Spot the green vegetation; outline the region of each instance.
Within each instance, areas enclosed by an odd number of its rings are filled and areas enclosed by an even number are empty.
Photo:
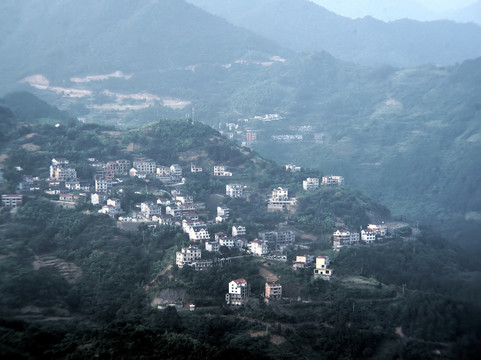
[[[3,164],[7,190],[16,186],[15,178],[24,173],[45,176],[51,157],[68,157],[73,165],[88,176],[90,169],[85,159],[150,158],[166,165],[176,161],[186,167],[192,162],[209,169],[220,161],[232,169],[235,175],[229,179],[212,178],[209,170],[196,174],[186,174],[185,190],[206,202],[207,210],[218,203],[230,206],[233,215],[230,221],[214,226],[210,230],[229,232],[232,225],[241,223],[247,226],[249,239],[256,237],[258,231],[284,225],[293,227],[311,236],[301,240],[304,248],[289,251],[287,263],[247,256],[225,265],[196,272],[190,267],[178,268],[174,264],[175,253],[189,241],[179,228],[167,226],[155,228],[143,225],[132,231],[123,231],[111,217],[98,214],[84,202],[70,209],[60,207],[39,194],[26,195],[24,205],[15,211],[0,209],[0,357],[5,358],[67,358],[72,359],[111,358],[233,358],[284,359],[300,357],[309,359],[410,358],[436,358],[438,352],[445,358],[468,359],[481,351],[480,265],[476,256],[425,229],[417,239],[396,237],[373,246],[360,246],[333,253],[327,240],[336,222],[352,227],[366,224],[372,215],[388,217],[390,212],[349,187],[320,189],[308,193],[301,190],[300,181],[307,176],[320,176],[315,170],[292,173],[251,151],[240,149],[207,126],[198,123],[162,120],[140,129],[120,131],[102,126],[74,123],[70,126],[11,122],[10,134],[16,135],[1,142],[2,153],[8,156]],[[329,252],[334,275],[330,282],[312,278],[312,268],[293,270],[291,264],[295,254]],[[167,191],[164,185],[138,179],[124,179],[122,190],[114,189],[126,211],[140,201],[155,197],[144,188]],[[288,187],[298,200],[297,208],[289,212],[267,213],[264,198],[275,186]],[[232,309],[224,305],[228,282],[242,276],[251,285],[252,296],[244,306]],[[283,300],[264,303],[262,296],[266,277],[276,277],[283,287]],[[222,196],[227,181],[241,182],[247,186],[249,199],[230,199]],[[178,303],[180,308],[155,309],[157,303]],[[15,121],[15,115],[5,109],[4,121]],[[185,311],[191,302],[198,306],[194,312]],[[240,254],[223,249],[225,256]],[[25,143],[37,146],[24,148]]]

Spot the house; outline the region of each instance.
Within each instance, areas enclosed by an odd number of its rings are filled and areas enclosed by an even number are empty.
[[[366,230],[362,229],[361,232],[361,241],[366,242],[364,243],[370,244],[374,243],[376,240],[376,234],[375,232],[370,230]]]
[[[157,163],[151,160],[136,160],[138,161],[133,161],[133,168],[134,168],[139,172],[147,174],[154,174],[156,173]]]
[[[95,192],[100,193],[106,193],[110,191],[112,187],[112,181],[104,179],[95,179]]]
[[[219,242],[220,246],[224,246],[230,248],[234,248],[235,246],[235,239],[231,237],[223,237],[219,239]]]
[[[325,186],[340,186],[344,185],[344,178],[341,176],[323,176],[321,182],[322,185]]]
[[[76,198],[78,198],[78,196],[73,195],[75,194],[65,193],[60,193],[59,196],[59,201],[66,202],[75,202]]]
[[[307,191],[310,190],[318,189],[319,187],[319,178],[307,178],[307,179],[303,181],[303,189]]]
[[[230,209],[228,207],[222,206],[218,206],[217,209],[217,215],[218,217],[229,218],[230,214]]]
[[[360,234],[356,232],[352,232],[345,230],[337,230],[337,231],[333,233],[333,248],[336,249],[340,249],[341,247],[346,246],[355,245],[359,243],[360,238]]]
[[[190,264],[195,261],[201,259],[201,251],[199,248],[195,247],[189,247],[187,248],[182,248],[181,251],[177,251],[176,254],[176,265],[180,268],[187,264],[187,265]]]
[[[225,166],[221,165],[216,165],[218,166],[214,166],[214,176],[218,176],[225,177],[232,176],[232,172],[226,171],[226,170]]]
[[[173,225],[173,216],[168,214],[164,215],[159,215],[158,217],[157,215],[159,224],[164,225]]]
[[[170,167],[170,175],[172,180],[175,181],[180,181],[182,177],[182,169],[180,165],[178,164],[172,164]]]
[[[237,248],[242,249],[246,249],[248,246],[248,240],[244,238],[242,238],[236,237],[234,242],[234,246]]]
[[[191,164],[191,173],[196,173],[201,172],[203,171],[202,167],[199,167],[195,165]]]
[[[123,211],[121,208],[121,204],[119,199],[112,198],[107,200],[107,204],[102,207],[98,212],[101,213],[106,214],[112,217],[123,213]]]
[[[241,225],[234,225],[232,228],[232,236],[234,237],[239,236],[246,235],[246,227]]]
[[[219,252],[220,246],[219,242],[214,240],[215,241],[206,241],[205,244],[205,250],[211,252]]]
[[[226,195],[232,198],[241,198],[243,195],[243,186],[240,184],[227,184],[226,187]]]
[[[314,270],[314,277],[316,278],[320,278],[326,280],[330,280],[333,272],[333,270],[328,268],[330,261],[329,257],[326,255],[322,254],[316,257],[316,267]]]
[[[288,190],[281,187],[272,190],[271,195],[268,200],[267,209],[269,211],[281,211],[288,208],[290,206],[295,204],[296,200],[292,198],[289,198],[288,194]]]
[[[68,190],[72,190],[77,191],[81,189],[80,181],[76,180],[71,180],[73,181],[66,181],[65,184],[65,188]]]
[[[206,241],[210,240],[210,235],[207,229],[207,226],[203,225],[194,225],[188,230],[189,238],[192,241]]]
[[[232,305],[237,306],[242,305],[247,299],[250,294],[250,287],[245,279],[242,278],[231,281],[228,286],[228,292],[226,295],[226,301],[228,305]]]
[[[22,206],[22,195],[14,194],[3,194],[2,197],[2,205],[3,207],[12,209],[15,208]]]
[[[106,202],[108,197],[104,194],[95,193],[91,194],[91,203],[94,205],[100,205]]]
[[[212,260],[196,260],[188,265],[195,269],[193,270],[199,271],[208,268],[213,267],[214,263],[214,261]]]
[[[282,286],[277,282],[266,282],[265,287],[265,297],[269,299],[281,299],[282,297]]]
[[[162,214],[162,207],[159,205],[155,204],[151,202],[142,202],[141,205],[141,213],[144,217],[149,218],[150,218],[155,215],[157,216]]]
[[[383,223],[378,225],[374,224],[369,224],[367,227],[367,229],[372,231],[376,233],[377,236],[383,237],[387,235],[387,226]]]
[[[277,230],[268,230],[262,231],[258,233],[258,238],[264,241],[268,244],[269,248],[275,250],[282,250],[286,247],[294,244],[295,240],[295,231],[288,229],[279,229]]]
[[[287,172],[288,171],[295,172],[299,172],[301,171],[301,167],[299,166],[297,166],[293,164],[289,164],[285,166]]]
[[[257,256],[262,256],[267,254],[268,252],[268,246],[267,242],[260,240],[254,240],[248,243],[248,248],[251,253]]]

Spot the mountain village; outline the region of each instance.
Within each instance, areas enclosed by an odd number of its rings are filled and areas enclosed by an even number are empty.
[[[175,226],[188,235],[189,245],[176,252],[175,263],[180,269],[188,265],[197,271],[216,266],[220,266],[241,259],[246,256],[256,256],[275,261],[287,262],[286,249],[294,249],[298,252],[307,247],[296,244],[296,230],[289,228],[281,228],[259,231],[256,237],[250,241],[246,239],[247,229],[243,224],[232,225],[229,235],[223,232],[212,233],[210,226],[229,220],[232,214],[229,208],[221,205],[217,206],[215,216],[210,215],[204,203],[195,201],[193,197],[179,189],[187,181],[183,174],[184,169],[178,164],[163,166],[151,160],[139,159],[132,162],[124,159],[105,162],[92,158],[88,159],[90,165],[95,171],[93,179],[78,179],[76,170],[66,158],[52,158],[48,178],[41,178],[24,175],[17,188],[17,194],[2,194],[2,207],[14,209],[22,205],[24,196],[37,192],[42,192],[61,207],[75,207],[79,201],[88,201],[97,208],[97,212],[116,219],[119,228],[126,230],[135,230],[142,224],[152,227],[163,226]],[[111,196],[115,188],[121,195],[123,182],[128,177],[146,180],[155,178],[173,190],[169,191],[163,190],[157,201],[147,201],[136,204],[127,214],[121,205],[121,199]],[[353,230],[337,229],[332,235],[332,250],[337,251],[346,246],[357,246],[360,242],[370,245],[388,234],[387,226],[383,224],[370,224],[359,232]],[[298,255],[292,262],[292,269],[312,268],[312,277],[330,281],[333,274],[328,254],[320,254],[315,257],[310,253]],[[266,208],[268,212],[288,211],[296,205],[296,199],[289,196],[288,188],[276,187],[266,197]],[[229,282],[226,303],[230,305],[241,305],[250,296],[250,287],[243,278]],[[308,192],[324,187],[338,187],[344,185],[344,178],[340,176],[324,176],[320,179],[307,177],[302,184],[303,190]],[[224,197],[241,199],[246,197],[245,186],[239,183],[226,182]],[[277,282],[267,281],[264,295],[266,299],[278,299],[282,297],[282,286]],[[230,178],[234,174],[223,165],[219,164],[210,169],[214,177]],[[284,170],[292,172],[300,172],[301,168],[293,164],[287,164]],[[205,170],[201,167],[191,163],[189,171],[193,173],[200,173]],[[222,248],[236,250],[233,256],[223,256]]]

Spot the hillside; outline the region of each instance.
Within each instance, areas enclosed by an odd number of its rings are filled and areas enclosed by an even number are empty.
[[[234,359],[323,358],[421,358],[469,359],[479,351],[480,326],[479,287],[480,266],[476,256],[425,230],[413,237],[408,226],[372,246],[362,245],[331,251],[331,231],[338,226],[358,227],[375,217],[377,221],[390,220],[389,211],[348,186],[302,191],[299,182],[307,176],[319,176],[315,170],[291,172],[247,149],[239,147],[208,126],[188,120],[162,120],[137,129],[123,130],[71,120],[67,123],[52,123],[58,110],[24,94],[10,96],[20,98],[26,108],[48,110],[42,121],[19,121],[13,111],[3,106],[1,120],[11,125],[0,146],[7,187],[16,184],[19,174],[46,177],[51,159],[67,157],[81,179],[92,178],[99,169],[91,162],[119,159],[152,159],[161,166],[177,162],[186,170],[193,164],[204,167],[203,173],[185,173],[185,183],[166,184],[153,177],[143,179],[122,175],[109,196],[119,199],[127,213],[122,216],[140,219],[136,204],[157,199],[168,200],[172,189],[191,194],[205,203],[205,209],[199,214],[202,220],[212,218],[211,208],[225,204],[231,209],[231,218],[210,226],[209,233],[230,232],[233,225],[241,223],[247,226],[246,238],[254,239],[261,230],[289,227],[297,232],[295,246],[285,249],[286,258],[253,256],[236,249],[222,248],[217,256],[202,250],[202,259],[233,257],[230,263],[196,271],[192,266],[175,266],[176,251],[192,243],[179,226],[156,225],[154,221],[134,222],[130,230],[123,230],[122,222],[98,212],[99,207],[82,198],[84,190],[70,192],[80,196],[74,205],[55,200],[55,195],[44,192],[48,186],[24,193],[24,205],[14,210],[0,209],[0,355],[5,358],[60,358],[89,359],[96,357],[221,359],[227,357]],[[313,279],[313,268],[293,270],[294,257],[307,252],[315,255],[329,253],[335,273],[331,280]],[[297,206],[287,212],[266,212],[265,195],[275,186],[287,186],[298,199]],[[243,307],[225,306],[225,296],[230,280],[244,277],[251,286],[252,294]],[[283,287],[283,299],[263,302],[265,282],[276,278]],[[225,184],[234,181],[246,184],[248,191],[247,197],[230,199],[225,196]],[[221,162],[233,171],[231,178],[214,177],[208,170]],[[195,312],[187,311],[192,303],[197,305]]]
[[[3,39],[0,45],[0,50],[4,56],[1,74],[2,91],[28,76],[42,74],[52,81],[62,81],[72,77],[83,77],[89,75],[109,74],[118,70],[128,73],[149,74],[206,63],[228,63],[250,52],[256,54],[283,55],[280,46],[240,28],[235,28],[226,22],[180,0],[149,1],[145,0],[135,2],[106,0],[99,1],[89,0],[81,4],[71,1],[52,1],[46,5],[42,0],[15,1],[9,0],[2,2],[0,16],[0,33]]]
[[[272,40],[287,48],[300,52],[325,51],[340,59],[369,66],[378,66],[389,65],[399,67],[411,67],[430,63],[448,65],[481,56],[481,27],[473,24],[462,24],[446,21],[420,22],[406,19],[387,23],[370,17],[351,19],[337,15],[308,0],[265,0],[261,1],[249,0],[217,0],[188,0],[192,3],[235,24]],[[381,7],[376,3],[377,9]]]

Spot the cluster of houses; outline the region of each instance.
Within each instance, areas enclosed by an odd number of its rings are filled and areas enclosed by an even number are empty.
[[[244,278],[241,278],[230,281],[228,285],[228,292],[226,293],[225,298],[227,305],[235,306],[239,306],[244,304],[247,300],[251,293],[251,287]],[[265,288],[264,297],[266,301],[276,299],[274,300],[278,300],[282,298],[282,285],[275,281],[266,281]]]
[[[332,176],[323,176],[321,179],[317,178],[308,178],[305,180],[303,180],[303,189],[307,191],[312,190],[318,189],[320,185],[323,186],[343,186],[344,184],[344,178],[341,176],[336,176],[330,175]]]
[[[358,245],[362,241],[363,243],[370,244],[374,243],[376,240],[385,237],[387,234],[387,226],[384,223],[380,224],[369,224],[366,229],[361,229],[360,233],[358,232],[341,229],[336,230],[333,234],[333,250],[339,250],[343,247],[348,246]]]
[[[292,266],[294,270],[301,269],[310,268],[315,265],[313,272],[315,278],[320,278],[324,280],[330,280],[333,273],[333,269],[329,268],[330,261],[329,256],[324,254],[319,255],[314,259],[313,255],[306,254],[302,255],[297,255],[295,261]]]
[[[256,239],[249,241],[244,237],[246,234],[246,227],[242,225],[233,225],[231,237],[220,231],[214,235],[214,239],[211,239],[206,224],[187,221],[183,220],[183,231],[189,234],[190,240],[198,244],[181,249],[176,254],[176,265],[181,268],[187,265],[192,267],[197,270],[218,265],[222,265],[231,259],[211,260],[207,260],[200,262],[202,255],[201,245],[206,252],[219,253],[222,247],[240,250],[255,256],[266,257],[270,256],[274,259],[282,260],[281,252],[287,247],[293,245],[295,241],[295,231],[288,229],[268,230],[259,232]],[[194,233],[195,231],[202,235],[200,236]]]

